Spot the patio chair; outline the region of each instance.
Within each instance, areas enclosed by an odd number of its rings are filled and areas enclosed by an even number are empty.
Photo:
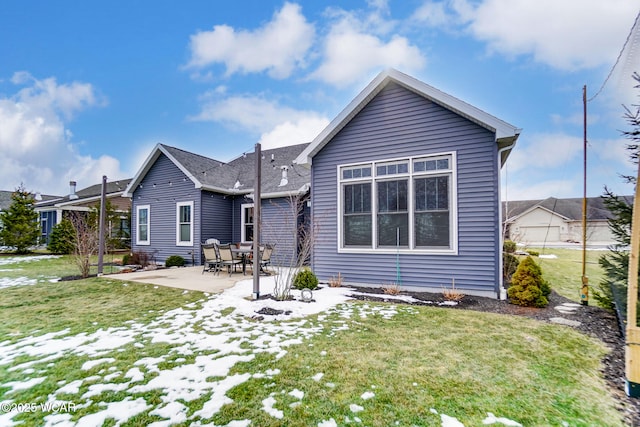
[[[242,259],[237,259],[232,253],[230,245],[222,245],[218,246],[220,257],[220,266],[227,266],[230,276],[231,274],[231,268],[233,267],[234,273],[237,265],[241,265],[243,263]]]
[[[206,271],[211,271],[212,267],[216,275],[221,268],[221,262],[219,254],[217,248],[217,244],[202,244],[202,250],[204,263],[202,274]]]
[[[268,244],[264,246],[264,250],[261,251],[260,264],[260,270],[263,272],[267,273],[266,268],[267,266],[271,265],[271,257],[273,250],[273,246],[269,244]]]

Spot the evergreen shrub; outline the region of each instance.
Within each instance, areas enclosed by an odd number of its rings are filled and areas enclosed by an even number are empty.
[[[543,279],[541,269],[536,263],[531,256],[527,256],[519,265],[516,271],[512,277],[511,284],[507,291],[510,303],[518,305],[532,307],[545,307],[548,303],[548,297],[551,291],[549,283]]]
[[[312,290],[317,288],[319,281],[315,274],[309,269],[305,268],[297,273],[294,277],[293,282],[293,287],[299,290],[307,288]]]

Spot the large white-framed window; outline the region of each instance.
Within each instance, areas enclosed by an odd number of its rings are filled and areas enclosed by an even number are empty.
[[[176,203],[176,246],[193,246],[193,201],[189,201],[187,202],[180,202]]]
[[[241,241],[246,242],[253,241],[253,237],[254,217],[254,204],[241,204],[241,225],[242,223],[241,232]]]
[[[136,207],[136,245],[150,245],[150,205],[141,205]]]
[[[435,154],[338,166],[339,206],[338,248],[339,252],[369,252],[444,253],[449,254],[457,252],[456,152]]]

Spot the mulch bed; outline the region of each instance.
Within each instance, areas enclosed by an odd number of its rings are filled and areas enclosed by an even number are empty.
[[[531,308],[514,305],[504,301],[488,298],[466,295],[456,306],[441,306],[447,308],[472,310],[528,317],[539,321],[548,322],[554,317],[563,317],[581,323],[574,328],[583,333],[601,340],[611,350],[602,361],[602,373],[609,386],[610,392],[618,403],[618,408],[623,415],[626,423],[631,426],[640,426],[640,399],[630,398],[625,394],[625,343],[615,313],[598,307],[590,306],[581,306],[575,314],[564,315],[553,308],[563,303],[576,303],[552,291],[549,300],[549,305],[545,308]],[[364,294],[353,295],[353,299],[379,301],[387,300],[398,304],[407,304],[401,301],[389,299],[380,288],[355,288]],[[436,303],[445,301],[444,295],[435,293],[409,292],[402,291],[402,295],[409,295],[418,300]],[[423,303],[414,303],[421,306]]]

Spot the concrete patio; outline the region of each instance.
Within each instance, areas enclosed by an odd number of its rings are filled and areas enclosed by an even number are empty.
[[[236,282],[244,280],[252,280],[251,272],[249,270],[245,276],[241,272],[230,275],[224,271],[217,274],[205,271],[203,275],[203,266],[193,266],[195,267],[170,268],[122,273],[107,275],[107,277],[120,280],[152,284],[169,287],[213,293],[219,293],[228,288],[232,287]]]

